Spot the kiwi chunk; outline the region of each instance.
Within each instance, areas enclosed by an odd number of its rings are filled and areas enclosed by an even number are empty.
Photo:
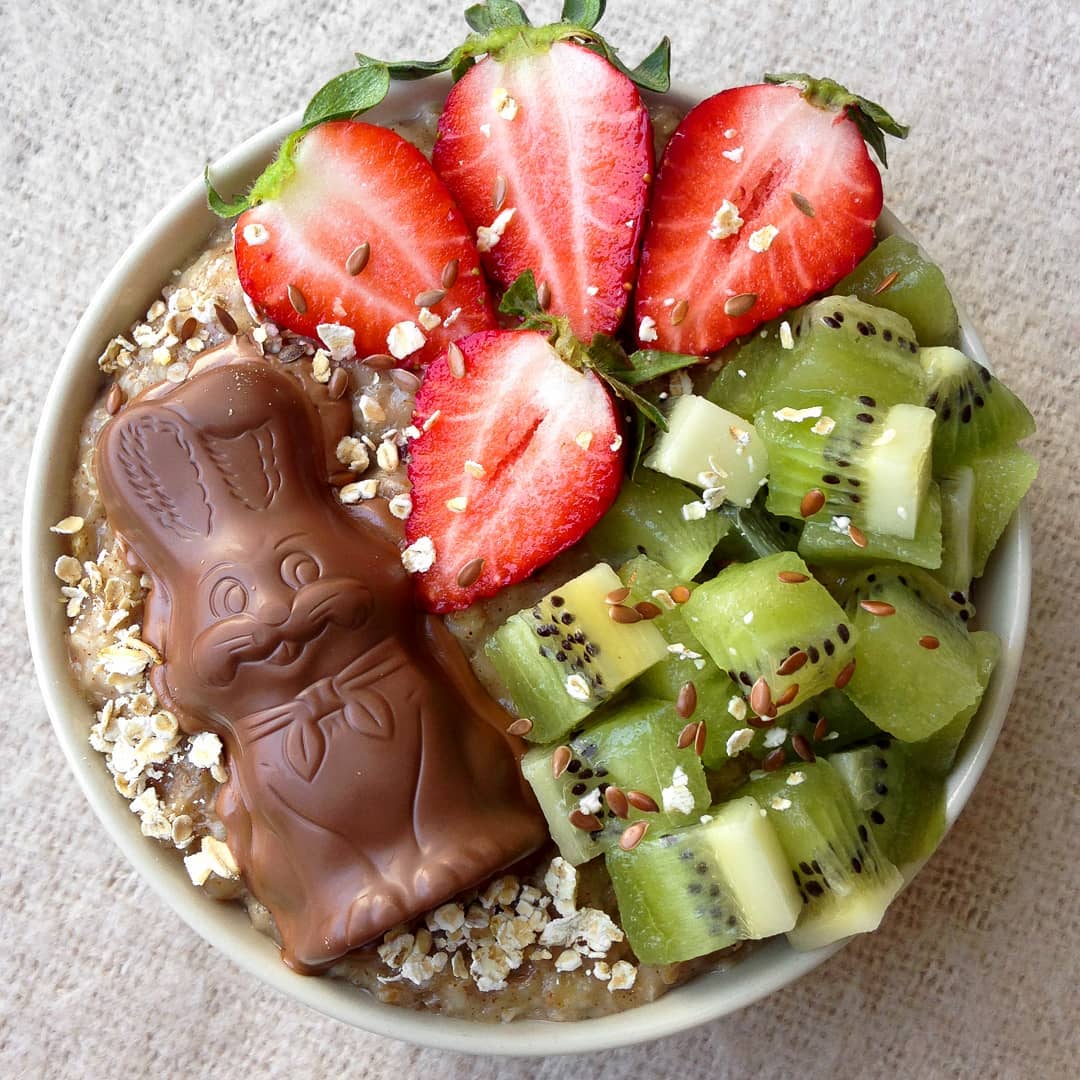
[[[684,607],[687,623],[718,666],[735,682],[748,702],[762,704],[762,687],[754,695],[751,690],[761,679],[777,715],[792,710],[832,685],[854,655],[855,633],[846,614],[795,553],[784,552],[743,564],[732,564],[712,580],[699,586]]]
[[[919,769],[908,746],[883,736],[872,744],[833,755],[828,759],[846,785],[857,806],[862,812],[883,854],[900,869],[927,858],[936,848],[945,832],[945,787],[943,777]]]
[[[777,364],[785,353],[779,335],[780,322],[773,322],[724,349],[716,359],[724,364],[706,393],[708,400],[739,416],[749,418],[757,413],[766,390],[770,384]],[[789,333],[792,323],[798,322],[798,312],[791,312],[787,317]]]
[[[575,865],[588,861],[616,839],[629,824],[639,820],[649,820],[651,828],[676,828],[708,808],[710,797],[702,765],[692,748],[678,749],[678,736],[685,723],[670,702],[643,700],[603,710],[604,720],[569,739],[570,760],[566,761],[566,747],[545,746],[530,749],[522,760],[522,771],[532,787],[562,856]],[[627,818],[620,818],[605,799],[605,792],[613,785],[622,791],[637,791],[648,795],[660,809],[656,812],[644,812],[629,805]],[[580,828],[569,816],[579,810],[584,819],[594,817],[599,828],[592,830]],[[672,809],[664,810],[664,788],[686,789],[671,804]],[[552,758],[561,755],[559,777]]]
[[[613,846],[604,856],[619,906],[620,922],[638,959],[645,964],[667,964],[701,956],[745,939],[759,939],[792,930],[802,907],[783,851],[775,832],[753,797],[742,797],[712,809],[700,823],[676,831],[660,832],[653,826],[648,837],[628,852]]]
[[[877,563],[885,559],[931,569],[939,567],[942,559],[942,504],[938,485],[930,482],[925,501],[918,514],[918,524],[914,537],[906,539],[862,529],[865,545],[853,541],[850,526],[853,520],[842,514],[827,522],[813,520],[807,522],[802,531],[798,548],[800,555],[813,564],[837,565]]]
[[[702,397],[690,394],[677,397],[669,408],[667,418],[668,430],[659,434],[644,462],[646,467],[704,489],[706,504],[728,502],[738,506],[749,506],[765,481],[769,466],[767,450],[752,423]]]
[[[934,415],[928,408],[904,403],[883,408],[870,393],[856,398],[838,397],[824,392],[815,396],[815,405],[802,408],[767,408],[758,415],[758,430],[768,446],[771,465],[767,509],[774,514],[796,519],[807,513],[808,520],[827,523],[838,516],[851,521],[857,528],[903,539],[914,539],[929,482]],[[820,493],[816,507],[808,512],[808,493]]]
[[[805,307],[793,327],[793,347],[782,351],[759,398],[758,412],[788,406],[799,408],[815,402],[818,394],[825,393],[856,399],[863,395],[873,396],[881,408],[900,403],[923,404],[926,396],[923,372],[917,358],[918,348],[911,324],[898,314],[863,303],[853,297],[829,296]]]
[[[515,614],[487,640],[485,652],[510,695],[518,714],[534,721],[527,738],[539,743],[555,741],[583,721],[594,710],[642,672],[667,656],[666,642],[650,621],[619,622],[611,617],[608,595],[623,587],[613,568],[601,563],[542,598],[537,604]]]
[[[920,344],[928,346],[955,344],[960,333],[956,308],[940,268],[926,258],[914,243],[895,235],[883,239],[848,276],[838,282],[833,291],[839,294],[852,294],[868,304],[893,311],[909,321]]]
[[[855,654],[856,669],[844,692],[879,728],[904,741],[921,741],[941,730],[981,699],[980,665],[976,648],[961,619],[946,613],[940,606],[917,594],[918,579],[887,569],[868,574],[864,585],[855,591],[848,607],[858,632]]]
[[[813,763],[800,762],[796,768],[784,768],[751,782],[748,791],[762,805],[778,835],[803,906],[798,925],[787,935],[792,946],[802,951],[818,948],[851,935],[876,930],[887,907],[904,883],[901,874],[881,851],[842,779],[827,760],[819,759]]]
[[[595,557],[617,566],[638,555],[645,555],[665,567],[678,577],[689,580],[699,573],[719,540],[731,528],[728,520],[714,513],[688,519],[683,512],[684,507],[700,500],[700,494],[679,481],[645,468],[639,469],[634,479],[625,480],[615,502],[598,524],[587,534],[586,543]]]
[[[1032,456],[1018,447],[1011,447],[983,457],[972,463],[975,481],[972,514],[975,532],[972,556],[972,572],[974,577],[980,577],[984,573],[989,557],[1038,472],[1038,464]]]
[[[969,636],[975,649],[977,666],[976,677],[980,690],[978,699],[937,732],[923,740],[906,744],[912,759],[923,771],[936,776],[944,776],[952,767],[961,744],[980,703],[1001,653],[1000,640],[990,631],[976,631]]]
[[[1028,408],[1003,384],[988,371],[956,349],[946,346],[920,349],[918,358],[925,372],[927,406],[936,412],[938,421],[934,439],[934,471],[940,472],[951,467],[973,463],[976,459],[1008,447],[1032,434],[1036,427]]]

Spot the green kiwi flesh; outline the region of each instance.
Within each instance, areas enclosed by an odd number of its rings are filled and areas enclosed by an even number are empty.
[[[833,292],[843,295],[852,294],[868,304],[893,311],[907,319],[913,328],[917,341],[924,346],[955,345],[959,336],[959,324],[956,308],[940,269],[926,258],[914,243],[895,235],[883,239],[850,274],[835,285]]]
[[[887,907],[904,882],[897,868],[885,857],[851,797],[847,787],[827,759],[819,759],[813,763],[799,762],[797,767],[783,768],[751,781],[746,791],[764,808],[778,836],[804,907],[797,926],[787,936],[793,947],[802,951],[818,948],[851,935],[876,930]]]
[[[799,542],[799,554],[811,564],[864,565],[888,559],[930,569],[940,567],[942,556],[942,504],[938,485],[932,482],[928,486],[925,502],[919,511],[917,528],[914,538],[907,539],[862,529],[865,546],[853,542],[845,514],[829,521],[808,521],[804,527]]]
[[[888,570],[868,573],[865,585],[852,595],[848,609],[857,630],[856,668],[844,691],[856,705],[878,727],[901,740],[911,742],[926,739],[956,720],[958,715],[979,703],[983,689],[978,652],[963,622],[917,594],[908,575]]]
[[[972,462],[975,481],[972,514],[975,532],[972,559],[973,577],[982,577],[991,553],[1038,473],[1038,463],[1032,455],[1017,447],[1010,447]]]
[[[903,869],[928,857],[934,851],[945,832],[945,788],[943,776],[921,770],[910,747],[882,735],[871,744],[832,755],[829,761],[846,785],[857,807],[862,811],[882,853],[899,868]]]
[[[540,743],[552,742],[577,726],[597,708],[645,670],[667,656],[666,642],[649,620],[621,624],[610,617],[607,596],[623,586],[614,570],[602,562],[551,592],[531,607],[513,614],[486,642],[484,651],[513,701],[519,716],[533,720],[527,739]]]
[[[561,775],[555,777],[552,758],[558,747],[548,746],[531,748],[522,759],[522,772],[531,785],[562,855],[575,866],[590,860],[618,837],[628,824],[645,818],[652,828],[673,828],[686,823],[705,811],[711,801],[702,765],[692,748],[678,750],[678,735],[685,723],[670,702],[642,700],[603,710],[604,720],[572,737],[567,744],[572,755]],[[619,818],[604,801],[604,791],[610,786],[647,793],[662,810],[646,814],[631,807],[627,818]],[[663,811],[663,789],[672,786],[680,768],[693,804],[689,812],[678,810]],[[596,818],[601,827],[589,833],[570,822],[570,814],[577,810]]]
[[[745,796],[711,809],[699,823],[674,831],[661,831],[652,825],[648,836],[629,852],[612,846],[604,856],[617,898],[621,924],[638,959],[645,964],[666,964],[692,959],[747,939],[759,939],[792,930],[802,907],[785,856],[775,832],[755,799]]]
[[[935,411],[938,419],[934,439],[934,471],[939,472],[959,465],[972,464],[979,458],[1006,448],[1032,434],[1036,428],[1028,408],[1003,384],[988,371],[956,349],[947,346],[919,349],[919,361],[925,373],[926,405]]]
[[[731,528],[728,520],[713,512],[689,521],[683,514],[683,507],[700,499],[699,493],[681,482],[651,470],[639,468],[634,478],[625,480],[613,505],[586,537],[586,543],[593,556],[617,566],[638,555],[645,555],[668,569],[679,578],[690,579],[699,573],[720,539]]]
[[[759,679],[764,680],[778,715],[791,710],[833,685],[854,654],[855,635],[845,613],[795,553],[784,552],[743,564],[733,564],[695,590],[682,610],[689,626],[721,670],[726,672],[749,703],[752,689]],[[779,705],[793,686],[794,697]],[[791,657],[801,655],[801,667]],[[786,582],[781,576],[796,578]]]

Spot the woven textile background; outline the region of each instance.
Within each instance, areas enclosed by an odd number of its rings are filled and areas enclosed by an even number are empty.
[[[913,128],[907,145],[891,145],[887,201],[937,258],[996,365],[1037,414],[1042,471],[1031,498],[1035,540],[1034,599],[1024,670],[1003,739],[960,822],[876,935],[858,941],[817,972],[751,1009],[658,1044],[581,1058],[518,1062],[435,1053],[368,1035],[308,1012],[266,989],[203,943],[134,875],[90,813],[54,742],[30,665],[19,591],[17,542],[26,462],[52,369],[87,300],[138,228],[211,158],[300,104],[359,49],[378,56],[441,56],[461,32],[463,0],[326,0],[16,2],[0,0],[0,279],[0,670],[4,674],[0,787],[7,816],[0,842],[0,1076],[299,1076],[495,1078],[738,1077],[1075,1077],[1080,1047],[1080,832],[1077,658],[1080,653],[1080,463],[1075,447],[1078,425],[1080,102],[1074,55],[1080,40],[1080,7],[1070,2],[791,3],[612,0],[604,31],[635,62],[664,30],[672,35],[675,77],[715,88],[758,78],[765,69],[825,73],[881,102]],[[557,15],[555,0],[536,0],[535,15]]]

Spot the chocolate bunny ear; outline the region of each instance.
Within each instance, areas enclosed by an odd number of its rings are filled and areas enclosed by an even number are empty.
[[[148,535],[159,542],[206,539],[212,531],[213,515],[209,494],[197,462],[196,451],[185,424],[158,407],[148,405],[136,408],[114,420],[99,446],[96,465],[99,484],[109,513],[123,533]]]
[[[201,432],[199,438],[230,494],[250,510],[266,510],[283,486],[283,463],[278,460],[277,443],[270,421],[232,437]]]

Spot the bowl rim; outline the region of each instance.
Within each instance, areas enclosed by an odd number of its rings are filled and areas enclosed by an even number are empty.
[[[86,741],[93,710],[72,685],[52,565],[62,546],[47,528],[66,514],[70,467],[58,465],[74,461],[79,427],[67,422],[74,409],[81,418],[92,398],[91,383],[99,378],[94,361],[106,343],[142,313],[169,273],[147,277],[147,264],[162,261],[162,249],[173,250],[171,266],[180,266],[204,245],[215,218],[206,210],[201,176],[191,181],[141,229],[93,295],[68,342],[45,399],[28,470],[21,545],[23,594],[32,655],[41,693],[63,753],[96,816],[140,876],[197,933],[235,963],[281,993],[351,1026],[425,1047],[475,1054],[545,1056],[601,1051],[673,1035],[745,1007],[805,975],[840,950],[846,941],[809,953],[797,953],[781,940],[772,940],[729,969],[702,975],[648,1004],[604,1017],[563,1022],[520,1020],[507,1023],[471,1021],[383,1004],[342,980],[299,976],[281,963],[276,945],[251,927],[241,906],[220,904],[191,887],[176,854],[143,837],[125,799],[118,795],[100,757]],[[996,629],[1002,639],[1002,656],[947,784],[947,824],[954,824],[985,767],[1005,719],[1019,672],[1030,602],[1031,542],[1027,510],[1022,504],[996,549],[988,576],[994,576],[993,605],[1012,617]],[[285,136],[301,124],[298,111],[260,130],[211,165],[214,175],[225,190],[252,177]],[[441,97],[449,81],[445,76],[416,83],[393,83],[389,96],[364,119],[388,124]],[[712,93],[687,82],[673,82],[669,95],[647,97],[689,107]],[[985,351],[969,321],[960,313],[964,350],[989,368]],[[912,236],[887,208],[878,223],[882,232]],[[191,227],[205,218],[206,228],[193,243]],[[124,322],[116,310],[125,306],[131,314]]]

